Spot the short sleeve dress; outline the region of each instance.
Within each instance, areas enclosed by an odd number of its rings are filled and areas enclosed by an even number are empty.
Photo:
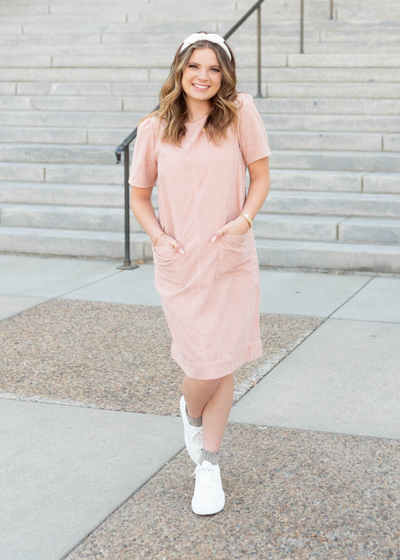
[[[207,116],[196,122],[186,123],[186,134],[179,147],[160,141],[159,136],[165,123],[155,116],[149,117],[139,125],[129,178],[130,185],[145,188],[155,186],[158,179],[158,220],[162,229],[181,243],[185,251],[183,255],[170,246],[152,245],[154,264],[154,279],[172,339],[170,355],[189,377],[202,380],[217,379],[232,373],[243,364],[262,356],[259,317],[259,267],[253,229],[249,229],[245,234],[225,234],[215,241],[210,241],[216,231],[241,213],[246,200],[246,166],[271,154],[265,126],[250,94],[238,93],[238,131],[229,126],[228,135],[218,146],[208,139],[203,129]]]

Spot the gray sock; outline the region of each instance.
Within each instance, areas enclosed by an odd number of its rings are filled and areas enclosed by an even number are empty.
[[[203,460],[207,460],[208,461],[214,465],[218,465],[218,458],[219,452],[212,452],[208,451],[203,448],[201,448],[201,453],[199,461],[200,466],[202,464]]]
[[[201,427],[202,425],[202,416],[196,419],[191,418],[188,413],[186,404],[185,406],[186,414],[189,424],[193,425],[191,426]]]

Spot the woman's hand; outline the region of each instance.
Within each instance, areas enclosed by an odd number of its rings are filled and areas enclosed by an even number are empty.
[[[215,233],[211,241],[214,241],[219,238],[226,233],[233,234],[244,234],[250,229],[250,225],[248,224],[247,219],[243,216],[238,216],[236,219],[226,224]]]
[[[164,234],[159,237],[159,238],[155,246],[168,246],[173,248],[183,254],[185,254],[181,245],[176,239],[171,236],[168,235],[168,234]],[[175,242],[175,246],[174,248],[171,244]]]

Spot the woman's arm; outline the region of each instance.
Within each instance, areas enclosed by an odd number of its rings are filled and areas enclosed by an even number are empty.
[[[269,157],[265,157],[254,162],[248,166],[250,178],[250,183],[247,198],[244,206],[242,212],[250,214],[254,219],[257,214],[263,205],[269,192],[270,184]],[[245,220],[242,216],[240,219]]]
[[[130,207],[136,219],[149,236],[153,243],[157,236],[161,234],[163,230],[161,228],[154,210],[151,200],[151,198],[153,187],[145,188],[140,188],[131,186],[131,190]]]
[[[270,184],[269,157],[264,157],[248,165],[250,179],[250,183],[246,200],[242,212],[249,214],[255,219],[255,217],[263,205],[269,192]],[[229,230],[229,233],[238,234],[246,233],[251,228],[245,217],[239,215],[236,219],[226,224],[215,233],[211,241],[215,241],[219,237]]]

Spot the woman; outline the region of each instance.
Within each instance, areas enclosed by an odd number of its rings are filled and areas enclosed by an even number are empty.
[[[200,515],[217,513],[223,509],[225,500],[218,461],[218,453],[233,401],[233,372],[244,363],[262,356],[259,321],[259,269],[252,222],[268,195],[270,183],[268,157],[271,153],[265,128],[250,94],[236,92],[236,66],[233,52],[218,34],[199,32],[189,36],[176,52],[170,73],[159,93],[160,108],[143,118],[139,123],[129,180],[131,187],[131,208],[137,220],[151,238],[155,272],[155,283],[172,337],[171,356],[184,370],[180,407],[188,453],[197,465],[193,473],[196,477],[192,506],[193,512]],[[151,202],[151,192],[158,178],[158,219]],[[249,170],[250,184],[246,199],[246,164]]]

